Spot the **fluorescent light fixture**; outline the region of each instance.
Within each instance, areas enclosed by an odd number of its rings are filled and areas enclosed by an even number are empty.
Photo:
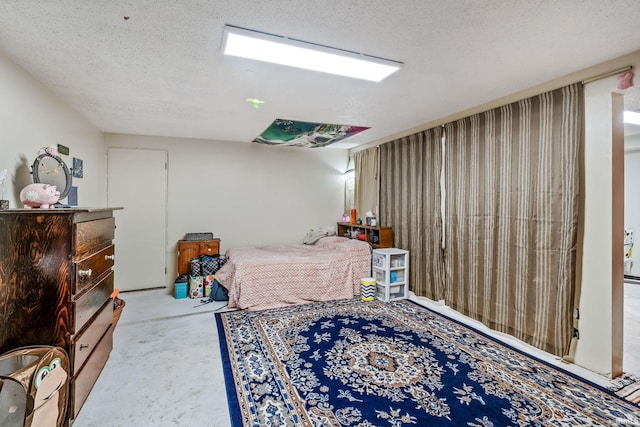
[[[264,33],[227,25],[224,30],[224,37],[223,42],[224,54],[322,72],[378,82],[382,80],[399,69],[402,63],[366,55],[279,36]]]
[[[635,112],[631,111],[624,111],[624,122],[629,124],[640,125],[640,113]]]

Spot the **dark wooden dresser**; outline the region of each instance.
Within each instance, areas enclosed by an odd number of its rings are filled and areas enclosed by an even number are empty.
[[[69,355],[71,368],[71,380],[68,419],[75,419],[105,364],[112,348],[113,303],[110,297],[114,287],[114,250],[115,220],[112,210],[121,208],[80,208],[76,209],[16,209],[0,211],[0,353],[25,345],[55,345],[63,347]]]

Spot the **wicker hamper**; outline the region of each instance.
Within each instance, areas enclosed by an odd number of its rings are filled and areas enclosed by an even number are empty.
[[[126,304],[126,302],[118,297],[119,291],[118,289],[115,289],[111,295],[111,297],[113,300],[113,328],[115,328],[121,316],[123,310]]]

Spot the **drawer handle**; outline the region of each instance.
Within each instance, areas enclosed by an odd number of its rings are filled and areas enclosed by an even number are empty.
[[[79,270],[78,272],[78,276],[81,277],[91,277],[92,273],[92,270],[90,269],[86,270]]]
[[[113,255],[105,255],[105,260],[115,260],[115,255],[111,254]]]
[[[89,344],[80,344],[79,350],[87,349],[89,348]]]

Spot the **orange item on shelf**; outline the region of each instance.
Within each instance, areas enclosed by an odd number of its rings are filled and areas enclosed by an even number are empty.
[[[351,224],[356,224],[357,218],[357,214],[356,209],[351,209],[350,213],[351,219]]]

